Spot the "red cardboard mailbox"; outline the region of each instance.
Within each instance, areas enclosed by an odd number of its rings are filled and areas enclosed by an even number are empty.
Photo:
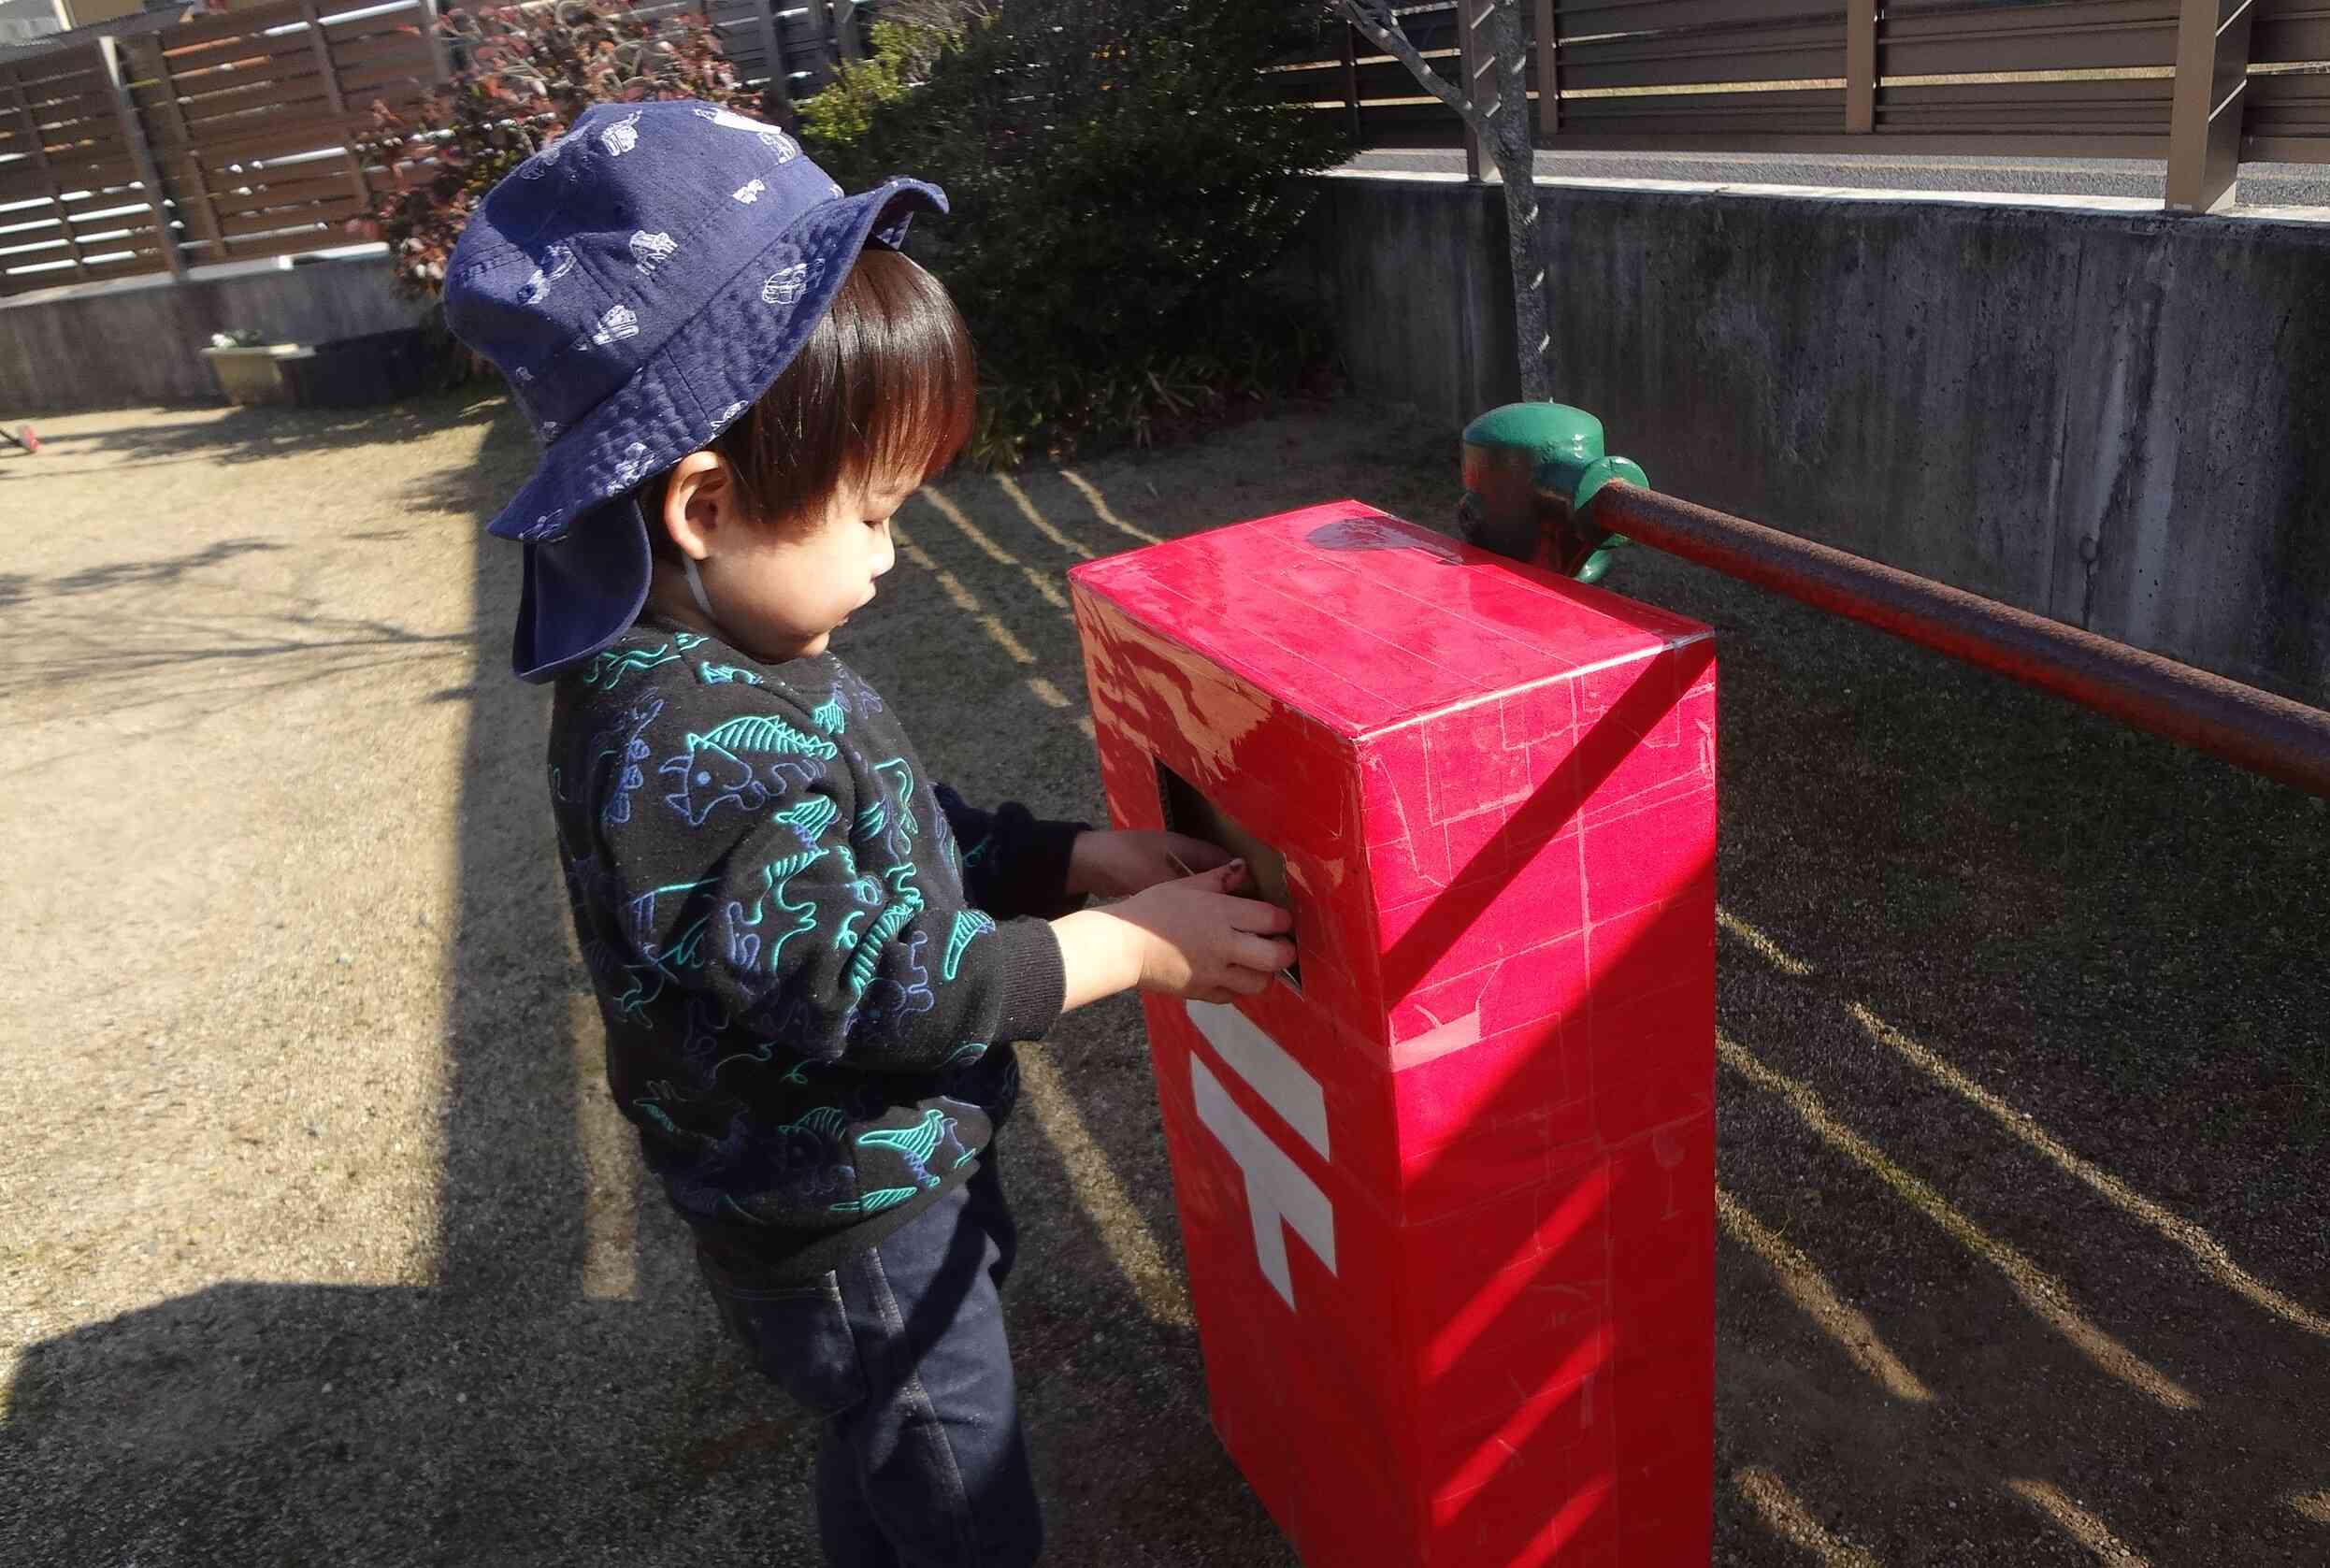
[[[1104,780],[1117,825],[1189,830],[1238,848],[1295,913],[1299,962],[1262,995],[1230,1007],[1148,998],[1147,1017],[1215,1427],[1258,1495],[1311,1568],[1705,1563],[1712,1506],[1715,664],[1705,626],[1482,553],[1346,500],[1223,528],[1080,567],[1072,575]]]

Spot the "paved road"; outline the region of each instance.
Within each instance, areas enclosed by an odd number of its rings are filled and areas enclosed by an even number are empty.
[[[2158,199],[2165,166],[2157,160],[1905,156],[1873,154],[1817,155],[1650,152],[1647,153],[1539,151],[1539,175],[1555,178],[1642,179],[1851,187],[1875,189],[2073,194]],[[2251,164],[2242,168],[2237,195],[2246,206],[2330,206],[2330,165]],[[1463,168],[1462,154],[1456,150],[1376,151],[1361,154],[1350,166],[1366,169],[1453,172]]]

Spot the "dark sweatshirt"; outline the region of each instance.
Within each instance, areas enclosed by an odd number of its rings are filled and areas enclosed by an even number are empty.
[[[1044,917],[1065,912],[1068,853],[1079,825],[1040,822],[1015,804],[983,813],[932,782],[881,698],[833,655],[766,665],[719,640],[646,620],[556,684],[548,765],[561,857],[577,932],[607,1027],[609,1085],[671,1201],[726,1267],[775,1281],[810,1277],[898,1228],[970,1173],[1017,1094],[1012,1040],[1040,1037],[1060,1014],[1064,983],[1059,947]]]

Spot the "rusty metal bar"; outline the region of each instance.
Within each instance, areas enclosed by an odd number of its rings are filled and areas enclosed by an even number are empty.
[[[2318,796],[2330,797],[2330,713],[1992,600],[1616,479],[1601,487],[1591,502],[1593,525],[2022,682]]]

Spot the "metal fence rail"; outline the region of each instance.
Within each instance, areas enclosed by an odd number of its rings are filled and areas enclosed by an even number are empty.
[[[1954,153],[2154,158],[2168,163],[2165,201],[2174,209],[2208,210],[2228,200],[2238,160],[2330,162],[2330,0],[1529,0],[1533,34],[1529,85],[1540,146],[1586,150]],[[1320,56],[1271,73],[1287,101],[1340,120],[1358,147],[1458,146],[1464,140],[1460,121],[1353,29],[1333,29]],[[1405,30],[1451,81],[1458,79],[1457,6],[1431,0],[1403,10]]]

